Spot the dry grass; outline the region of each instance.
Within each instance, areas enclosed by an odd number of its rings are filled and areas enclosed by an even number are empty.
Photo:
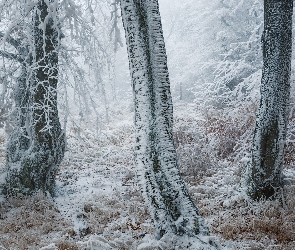
[[[264,242],[264,248],[259,248],[264,250],[266,246],[276,245],[278,249],[295,249],[295,215],[294,206],[295,200],[293,195],[291,196],[295,190],[292,192],[286,191],[285,195],[290,199],[284,206],[279,200],[267,201],[263,201],[250,203],[245,200],[241,200],[232,207],[225,210],[224,211],[220,205],[218,213],[211,226],[212,232],[222,235],[223,238],[227,240],[252,240],[255,242]]]
[[[28,249],[37,249],[51,242],[53,236],[58,238],[66,234],[67,230],[69,230],[70,224],[61,217],[59,212],[51,201],[46,198],[43,194],[40,193],[32,197],[26,197],[12,198],[6,201],[0,203],[0,218],[1,222],[0,233],[0,241],[3,246],[8,249],[19,249],[23,250]]]
[[[75,243],[67,241],[62,241],[60,242],[59,242],[55,244],[59,250],[79,250]]]
[[[233,249],[241,249],[246,244],[246,249],[256,250],[269,249],[288,250],[295,249],[295,180],[289,180],[281,194],[273,201],[252,202],[239,193],[238,189],[232,187],[238,187],[242,171],[238,163],[244,152],[250,149],[254,123],[255,107],[250,109],[241,108],[238,115],[233,118],[219,113],[206,115],[203,120],[197,120],[183,115],[176,117],[174,135],[182,173],[185,180],[189,183],[190,191],[202,215],[206,219],[212,234],[219,235],[222,239],[233,242]],[[8,249],[36,249],[54,242],[60,250],[79,250],[75,242],[83,240],[73,232],[72,225],[63,218],[52,202],[39,193],[36,197],[13,199],[0,203],[0,243]],[[125,193],[115,191],[109,196],[94,196],[89,202],[84,204],[83,212],[78,215],[85,221],[87,226],[83,235],[87,238],[89,234],[100,234],[112,243],[115,249],[131,249],[133,243],[147,233],[153,234],[150,218],[137,187],[134,172],[126,173],[122,183],[126,186]],[[92,133],[85,132],[78,137],[69,138],[69,144],[73,149],[71,159],[65,159],[63,169],[72,168],[78,171],[82,168],[91,168],[97,164],[98,158],[104,164],[110,168],[114,166],[127,166],[133,164],[133,153],[132,149],[133,135],[132,127],[127,126],[120,130],[115,130],[103,137],[101,141],[95,141]],[[64,171],[64,174],[59,176],[60,182],[75,182],[75,175],[70,171]],[[294,161],[294,145],[289,143],[286,153],[289,165]],[[226,186],[233,191],[221,190]],[[75,130],[69,133],[76,134]]]
[[[231,161],[237,161],[237,155],[242,151],[250,151],[250,147],[251,147],[255,122],[257,107],[257,103],[253,103],[248,107],[240,107],[235,109],[230,113],[226,111],[213,112],[212,111],[210,115],[206,114],[207,124],[206,132],[211,139],[216,142],[214,149],[217,157],[221,160],[225,159]]]
[[[180,169],[182,175],[185,181],[193,185],[199,184],[202,179],[206,176],[210,176],[216,172],[215,165],[216,167],[216,162],[212,154],[211,147],[208,143],[208,135],[204,129],[206,126],[206,121],[193,119],[189,117],[176,117],[174,126],[173,135],[175,145],[178,157]]]
[[[84,215],[88,222],[90,232],[97,234],[104,234],[109,240],[113,240],[110,232],[126,233],[131,234],[135,238],[139,237],[144,234],[149,233],[153,233],[153,229],[149,223],[145,224],[149,219],[149,214],[144,204],[141,196],[139,192],[135,190],[133,190],[123,196],[117,192],[116,199],[104,196],[96,197],[96,201],[84,205]]]
[[[259,202],[255,202],[250,200],[245,196],[236,191],[232,191],[227,193],[220,191],[224,187],[224,183],[218,184],[217,182],[222,178],[216,178],[212,180],[213,184],[211,187],[205,186],[206,178],[202,181],[202,185],[190,188],[191,193],[194,198],[202,216],[207,220],[212,234],[220,235],[223,239],[233,241],[234,249],[240,249],[242,244],[246,245],[249,249],[278,249],[282,250],[295,249],[295,180],[291,181],[289,180],[286,184],[282,193],[278,194],[274,200],[263,200]],[[230,178],[239,180],[239,178],[233,174]],[[226,174],[227,169],[223,172]]]
[[[239,162],[246,152],[250,152],[253,130],[255,123],[255,117],[256,105],[252,106],[247,108],[240,107],[233,117],[221,112],[206,114],[203,123],[195,121],[189,118],[180,120],[176,119],[183,126],[175,126],[182,131],[176,130],[175,134],[181,166],[189,176],[196,176],[197,181],[185,176],[185,180],[189,183],[190,191],[202,216],[206,218],[212,233],[219,235],[224,239],[233,241],[233,249],[241,249],[242,244],[247,249],[270,249],[287,250],[295,249],[295,180],[289,180],[284,187],[283,194],[278,194],[277,198],[271,201],[252,202],[238,191],[242,170]],[[294,143],[289,143],[285,154],[286,162],[290,167],[294,161]],[[197,131],[191,131],[191,127],[197,127]],[[207,152],[205,148],[210,148],[211,152]],[[226,191],[225,186],[233,191]],[[200,160],[206,162],[199,165]],[[215,156],[217,160],[212,160]],[[234,194],[238,196],[232,198]]]

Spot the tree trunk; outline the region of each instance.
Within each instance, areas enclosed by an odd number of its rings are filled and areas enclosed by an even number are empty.
[[[261,83],[261,99],[256,121],[256,126],[254,134],[252,154],[252,164],[250,167],[248,175],[248,193],[253,199],[268,198],[274,195],[277,190],[282,187],[282,170],[284,159],[284,146],[286,134],[286,128],[288,115],[287,108],[289,98],[290,90],[291,58],[292,44],[292,24],[293,0],[264,0],[264,30],[262,39],[263,49],[263,71]]]
[[[39,0],[35,9],[33,20],[33,47],[27,47],[23,50],[24,62],[22,69],[22,73],[18,80],[18,85],[15,91],[15,100],[17,112],[16,126],[9,140],[7,157],[8,171],[7,181],[5,189],[7,195],[14,195],[18,193],[31,194],[39,190],[54,194],[55,175],[58,167],[63,157],[65,148],[65,138],[59,122],[57,106],[57,93],[56,93],[58,78],[58,48],[60,40],[60,34],[57,23],[56,9],[50,9],[45,0]],[[54,7],[55,2],[51,3]]]
[[[135,157],[137,168],[137,173],[143,196],[148,207],[155,226],[157,237],[160,238],[166,233],[173,233],[179,235],[186,235],[193,236],[200,233],[206,235],[208,234],[208,230],[205,226],[203,220],[194,204],[180,175],[172,134],[173,119],[172,104],[166,54],[159,9],[157,0],[121,0],[121,7],[127,45],[130,71],[132,79],[135,109],[135,120],[136,134]]]

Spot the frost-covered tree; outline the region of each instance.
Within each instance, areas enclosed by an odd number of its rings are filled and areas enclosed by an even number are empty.
[[[121,5],[122,15],[129,59],[129,65],[132,81],[135,110],[135,121],[136,133],[135,156],[138,177],[142,193],[154,223],[157,237],[161,238],[164,234],[169,233],[193,236],[200,234],[207,235],[208,231],[197,209],[190,196],[183,180],[180,175],[172,134],[173,118],[172,102],[165,46],[162,29],[161,19],[157,0],[122,0]]]
[[[270,198],[282,185],[282,170],[284,159],[284,146],[286,134],[286,125],[288,116],[287,107],[289,98],[290,90],[291,58],[292,44],[292,24],[293,4],[293,0],[264,0],[264,30],[262,38],[263,56],[263,70],[261,84],[261,99],[256,121],[256,126],[254,134],[252,154],[252,163],[248,170],[248,193],[254,199],[259,199],[263,197]]]
[[[15,127],[8,144],[8,174],[6,192],[17,193],[21,188],[21,192],[28,193],[38,189],[53,191],[53,182],[46,185],[46,181],[53,177],[62,157],[64,144],[64,137],[57,116],[57,110],[63,123],[63,130],[65,134],[68,120],[72,121],[75,126],[81,126],[74,121],[75,115],[79,113],[85,122],[94,120],[90,114],[95,112],[96,126],[98,132],[103,115],[97,111],[102,98],[106,106],[106,121],[108,116],[108,110],[105,86],[106,71],[107,66],[105,62],[110,60],[113,40],[110,40],[110,31],[112,26],[110,14],[111,9],[110,1],[85,1],[65,0],[43,1],[13,0],[9,1],[0,0],[0,10],[1,14],[0,27],[0,55],[2,59],[0,63],[0,103],[1,107],[0,112],[7,116],[11,109],[13,110],[12,123]],[[21,173],[19,168],[29,161],[29,154],[31,161],[34,156],[43,158],[35,161],[40,165],[38,172],[29,173],[29,169],[22,169],[27,173]],[[41,144],[51,149],[44,155],[34,153],[38,148],[43,138],[46,142]],[[10,97],[14,91],[14,99],[12,103]],[[4,111],[2,103],[8,107]],[[36,184],[38,175],[41,181]],[[23,187],[31,185],[32,189]],[[31,181],[24,179],[32,177]],[[46,122],[43,129],[42,122]],[[87,65],[90,70],[86,72]],[[42,161],[41,165],[38,161]]]
[[[17,193],[30,194],[39,190],[46,192],[54,193],[55,176],[57,169],[63,158],[65,147],[65,138],[59,122],[57,106],[58,61],[58,48],[60,44],[61,32],[59,26],[57,7],[57,1],[50,1],[40,0],[33,6],[32,13],[32,19],[29,25],[25,29],[31,32],[24,34],[24,40],[15,40],[15,46],[18,52],[19,61],[21,64],[21,72],[14,90],[14,95],[16,110],[16,122],[15,127],[9,139],[7,153],[7,158],[8,172],[5,187],[5,191],[7,195],[13,195]]]

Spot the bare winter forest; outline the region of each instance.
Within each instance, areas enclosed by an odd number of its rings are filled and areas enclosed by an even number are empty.
[[[292,50],[294,25],[292,0],[21,0],[0,0],[0,250],[179,250],[183,249],[198,250],[208,249],[295,250],[295,104],[294,45]]]

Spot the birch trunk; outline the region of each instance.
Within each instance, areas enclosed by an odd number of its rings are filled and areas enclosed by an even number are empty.
[[[290,90],[291,59],[292,45],[292,24],[293,0],[264,0],[264,30],[262,39],[263,47],[263,71],[261,83],[261,99],[256,121],[256,126],[254,134],[252,154],[252,164],[250,168],[248,179],[249,184],[248,191],[249,195],[254,199],[267,198],[271,197],[283,185],[282,178],[282,169],[284,161],[284,146],[286,134],[287,117],[288,117],[287,107],[289,98]]]
[[[127,45],[129,60],[129,64],[132,81],[135,109],[135,118],[136,136],[135,155],[138,177],[143,196],[148,207],[155,226],[157,237],[160,238],[167,233],[173,233],[179,235],[185,235],[194,236],[198,234],[208,235],[208,230],[199,214],[198,210],[194,204],[182,179],[179,171],[176,152],[173,141],[172,132],[173,121],[172,104],[166,54],[159,9],[157,0],[121,0],[121,7]]]
[[[64,154],[65,144],[64,134],[61,128],[58,116],[57,103],[58,61],[58,57],[59,33],[56,20],[54,20],[56,12],[53,7],[49,12],[49,7],[45,0],[39,0],[34,10],[33,25],[33,47],[25,46],[23,51],[24,62],[22,68],[22,73],[18,80],[18,85],[16,88],[14,96],[17,110],[16,126],[9,140],[7,157],[8,173],[5,190],[7,195],[16,195],[17,193],[30,194],[40,190],[54,194],[55,174]]]

